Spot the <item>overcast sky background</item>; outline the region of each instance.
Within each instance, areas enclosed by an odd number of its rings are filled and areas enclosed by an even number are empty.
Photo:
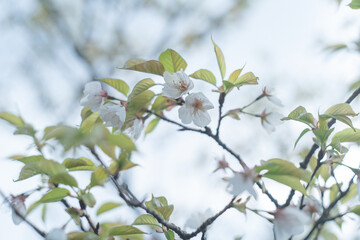
[[[323,50],[326,46],[339,43],[349,43],[358,39],[360,35],[360,12],[349,8],[346,0],[339,6],[332,0],[311,1],[259,0],[252,2],[241,18],[230,24],[209,34],[207,39],[188,49],[179,49],[175,46],[163,46],[177,50],[188,62],[187,74],[202,68],[211,69],[219,78],[219,73],[210,37],[222,48],[227,65],[227,75],[246,64],[246,70],[254,72],[260,78],[258,86],[245,86],[238,92],[233,90],[226,102],[225,110],[245,105],[261,93],[262,86],[270,86],[285,106],[281,109],[264,100],[252,109],[259,112],[266,106],[286,115],[298,105],[302,105],[315,114],[319,111],[324,111],[331,105],[345,101],[350,94],[349,86],[360,78],[360,55],[349,51],[344,51],[333,54]],[[224,155],[233,167],[240,170],[236,162],[210,139],[192,132],[177,132],[177,128],[167,123],[161,122],[155,132],[137,142],[139,151],[132,160],[142,166],[127,172],[124,177],[139,198],[163,195],[176,207],[171,220],[182,227],[193,212],[205,212],[208,207],[215,213],[224,207],[232,197],[225,190],[226,184],[220,178],[232,175],[221,172],[211,173],[216,167],[216,159]],[[0,103],[0,110],[19,114],[37,129],[63,122],[73,125],[80,124],[80,106],[75,104],[73,113],[64,119],[62,105],[74,97],[81,98],[70,83],[58,84],[58,76],[49,69],[46,87],[58,100],[59,106],[53,111],[44,109],[40,103],[32,84],[27,84],[25,79],[13,70],[27,47],[21,31],[16,29],[0,33],[0,62],[3,70],[0,74],[0,93],[7,97]],[[261,126],[259,120],[244,116],[241,121],[224,119],[221,136],[228,146],[238,152],[250,166],[271,158],[277,157],[290,160],[296,163],[300,160],[296,154],[312,143],[310,135],[305,137],[293,152],[293,144],[303,128],[300,124],[286,122],[278,127],[276,132],[269,135]],[[11,135],[14,129],[5,123],[0,122],[0,153],[0,189],[7,194],[17,194],[36,187],[38,179],[31,179],[18,183],[13,182],[17,177],[22,165],[6,160],[10,155],[37,153],[27,149],[30,143],[29,138]],[[208,240],[229,239],[244,235],[244,239],[272,239],[272,226],[264,220],[250,213],[246,217],[232,208],[212,225],[208,232]],[[24,223],[17,227],[12,223],[10,212],[4,203],[0,208],[0,239],[42,239]],[[157,34],[155,26],[162,23],[153,22],[153,28],[143,27],[141,23],[153,21],[153,16],[150,12],[134,23],[134,27],[129,36],[139,48]],[[63,225],[67,220],[60,203],[49,204],[48,221],[45,225],[41,222],[39,209],[29,217],[46,231]],[[342,239],[360,239],[355,235],[359,222],[345,218],[348,223],[343,228]],[[135,218],[135,214],[124,207],[115,214],[102,219],[123,220],[130,224]],[[94,194],[101,194],[96,209],[104,202],[118,197],[109,185],[105,190],[101,188],[94,189]],[[201,91],[217,105],[217,96],[208,85],[195,80],[195,91]],[[269,191],[279,196],[281,201],[287,197],[288,189],[269,182]],[[131,83],[148,74],[129,74],[116,69],[111,77],[128,78]],[[210,13],[227,5],[219,0],[204,3]],[[262,197],[256,202],[250,202],[251,206],[273,210],[267,199]],[[358,150],[354,146],[345,160],[352,164]],[[215,128],[217,113],[215,109],[210,112],[213,120],[209,126]],[[194,24],[194,30],[201,27],[201,23],[193,20],[188,25]],[[360,112],[359,101],[353,103],[354,112]],[[177,121],[177,109],[167,115]],[[79,78],[85,79],[83,71],[79,70]],[[0,17],[6,15],[4,10],[0,10]],[[159,52],[150,57],[157,59]],[[161,83],[161,77],[153,79]],[[75,229],[70,223],[68,230]],[[86,177],[86,172],[77,175]],[[84,157],[92,157],[87,152]],[[29,199],[28,204],[37,199]]]

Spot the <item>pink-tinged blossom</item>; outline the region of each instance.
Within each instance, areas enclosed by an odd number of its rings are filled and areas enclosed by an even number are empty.
[[[63,229],[61,228],[56,228],[52,230],[46,235],[46,236],[45,240],[67,240],[67,236]]]
[[[285,208],[279,209],[278,208],[274,214],[273,228],[276,240],[288,240],[291,236],[300,234],[304,232],[304,226],[310,222],[310,217],[304,212],[295,207],[290,206]]]
[[[179,112],[179,117],[184,124],[188,124],[192,122],[199,127],[204,127],[208,125],[210,123],[211,119],[209,113],[206,111],[214,108],[213,104],[209,101],[207,97],[202,93],[191,93],[186,97],[184,105],[180,107]]]
[[[253,170],[255,169],[245,169],[244,172],[235,172],[234,176],[228,180],[228,184],[227,189],[229,192],[235,196],[239,195],[241,193],[246,190],[249,193],[254,196],[255,200],[257,198],[257,194],[253,187],[254,183],[259,179],[259,175]]]
[[[264,110],[261,114],[260,116],[262,125],[267,132],[270,133],[275,131],[275,126],[282,124],[282,123],[281,119],[284,117],[283,115],[276,112],[266,112],[266,110]]]
[[[190,218],[186,221],[185,226],[186,227],[193,229],[196,229],[209,218],[213,216],[212,210],[208,209],[203,213],[195,213],[190,216]]]
[[[264,87],[263,91],[262,96],[264,96],[271,102],[281,107],[283,106],[283,105],[280,99],[273,95],[271,90],[266,89],[266,87]]]
[[[100,83],[101,82],[90,82],[86,84],[83,92],[84,96],[80,101],[80,104],[85,107],[90,107],[93,112],[94,112],[98,111],[100,107],[104,102],[108,96],[108,94],[102,87]]]
[[[100,118],[104,121],[106,126],[111,127],[115,127],[119,128],[122,127],[122,126],[125,121],[126,116],[126,112],[125,107],[124,107],[119,104],[111,103],[112,102],[105,104],[104,104],[99,108],[99,112]]]
[[[304,207],[303,210],[311,216],[314,214],[321,214],[323,210],[321,205],[316,199],[310,198],[305,197],[304,201],[303,202]]]
[[[175,73],[170,73],[166,71],[164,73],[164,78],[165,82],[162,94],[163,96],[172,98],[176,99],[182,96],[190,91],[194,87],[193,83],[185,73],[181,70]]]
[[[22,217],[25,217],[26,213],[26,207],[24,203],[27,196],[21,195],[17,196],[13,196],[12,199],[11,203],[12,211],[12,219],[15,225],[19,225],[23,220],[23,218]],[[20,214],[20,217],[19,215],[17,214]]]
[[[139,138],[144,127],[144,124],[142,120],[137,118],[133,121],[132,125],[125,130],[125,133],[131,137],[132,139],[137,140]]]

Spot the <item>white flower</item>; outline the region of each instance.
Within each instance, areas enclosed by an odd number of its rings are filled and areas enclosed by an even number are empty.
[[[125,130],[125,133],[129,135],[129,136],[135,140],[137,140],[139,138],[144,127],[144,124],[142,120],[136,118],[133,122],[133,124]]]
[[[357,183],[357,188],[358,198],[360,201],[360,177],[358,174]]]
[[[175,73],[170,73],[166,71],[164,73],[164,78],[165,82],[162,95],[168,97],[176,99],[182,96],[187,93],[194,87],[193,83],[185,73],[181,70]]]
[[[309,216],[304,212],[298,209],[299,208],[291,207],[292,206],[280,209],[277,209],[275,213],[274,214],[274,229],[275,239],[278,240],[288,240],[291,236],[295,235],[300,234],[304,231],[304,225],[306,225],[311,220]]]
[[[193,121],[195,125],[199,126],[200,127],[204,127],[208,125],[210,123],[211,119],[209,114],[208,114],[207,110],[214,108],[213,104],[209,101],[207,97],[202,93],[192,93],[187,96],[185,100],[185,104],[179,108],[179,116],[182,122],[182,123],[187,124],[191,123]]]
[[[80,100],[80,104],[85,107],[90,107],[93,112],[99,111],[98,110],[108,96],[107,92],[104,90],[99,82],[90,82],[85,85],[85,88],[83,92],[84,93],[84,97]]]
[[[100,118],[104,121],[106,126],[111,127],[116,127],[120,128],[123,124],[125,122],[126,114],[125,107],[124,107],[119,104],[117,104],[109,102],[109,103],[101,105],[99,109]]]
[[[281,118],[285,117],[283,115],[276,112],[269,112],[267,113],[265,109],[261,114],[260,116],[262,125],[267,132],[270,133],[275,131],[275,126],[282,124]]]
[[[25,196],[21,195],[17,196],[13,196],[11,203],[12,211],[12,219],[15,225],[19,225],[23,220],[23,218],[21,216],[25,217],[26,213],[26,207],[24,203],[26,198]],[[21,214],[19,215],[17,213]]]
[[[246,190],[249,193],[254,196],[255,200],[257,198],[257,194],[253,187],[254,183],[258,180],[259,176],[254,170],[255,169],[245,169],[245,171],[243,172],[236,172],[233,177],[228,180],[228,184],[227,189],[229,192],[235,196],[239,195],[241,193]]]
[[[56,228],[52,230],[47,234],[45,239],[48,240],[67,240],[67,236],[63,229],[60,228]]]
[[[306,206],[302,209],[311,216],[316,213],[321,214],[323,209],[322,209],[321,205],[317,200],[313,198],[307,198],[306,196],[302,204]]]
[[[266,87],[264,87],[262,95],[263,96],[267,97],[268,100],[277,105],[281,107],[283,106],[283,105],[280,99],[276,97],[273,95],[271,90],[266,89]]]
[[[194,229],[196,229],[204,222],[213,215],[212,211],[209,209],[208,209],[204,212],[206,213],[196,213],[192,214],[188,220],[186,221],[185,226],[186,227]]]

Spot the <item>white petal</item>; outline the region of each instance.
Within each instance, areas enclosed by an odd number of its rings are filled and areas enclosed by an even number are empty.
[[[276,112],[271,112],[266,118],[269,123],[270,121],[270,124],[275,126],[279,125],[283,123],[284,122],[280,120],[284,117],[283,115]]]
[[[270,133],[275,131],[275,127],[268,122],[266,121],[268,120],[264,120],[263,122],[262,120],[262,125],[266,131],[270,134]]]
[[[182,92],[177,89],[178,88],[171,87],[168,85],[164,85],[164,88],[162,90],[162,94],[163,96],[172,98],[176,99],[180,97],[181,95],[182,97]]]
[[[65,232],[61,228],[57,228],[52,230],[47,234],[45,239],[48,240],[67,240],[67,237]]]
[[[97,82],[93,81],[95,82],[90,82],[85,85],[84,91],[84,95],[87,94],[97,94],[101,92],[102,88],[101,83],[99,82]]]
[[[198,126],[199,127],[204,127],[208,125],[211,121],[210,115],[205,111],[198,110],[193,116],[193,118],[194,124]]]
[[[181,106],[178,111],[179,115],[180,120],[181,118],[182,123],[187,124],[191,123],[192,119],[192,109],[190,108],[185,107],[187,106]]]
[[[12,203],[12,208],[14,208],[12,211],[12,219],[15,225],[18,225],[24,220],[13,210],[16,209],[19,214],[24,217],[26,214],[26,207],[22,199],[14,199]]]
[[[268,97],[268,100],[277,105],[281,107],[283,107],[284,106],[279,98],[276,97],[272,95]]]

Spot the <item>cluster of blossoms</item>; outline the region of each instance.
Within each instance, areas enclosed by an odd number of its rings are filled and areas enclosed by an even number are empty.
[[[206,111],[214,108],[213,104],[209,100],[203,93],[200,92],[196,93],[191,93],[185,97],[185,104],[179,108],[179,117],[184,124],[190,124],[192,121],[196,125],[200,127],[205,127],[210,123],[211,119],[209,113]],[[186,94],[193,89],[194,85],[187,75],[181,70],[175,73],[164,72],[164,78],[165,82],[162,94],[163,96],[172,98],[176,99],[181,97]]]
[[[85,107],[90,107],[93,112],[98,112],[100,117],[104,122],[107,127],[121,128],[125,122],[126,116],[126,111],[125,107],[121,105],[120,101],[111,102],[106,100],[108,99],[108,94],[106,90],[102,88],[100,82],[90,82],[85,85],[84,93],[84,97],[80,101],[81,105]],[[135,140],[139,137],[143,127],[142,121],[138,119],[135,119],[132,124],[127,130],[130,136],[132,136]]]

